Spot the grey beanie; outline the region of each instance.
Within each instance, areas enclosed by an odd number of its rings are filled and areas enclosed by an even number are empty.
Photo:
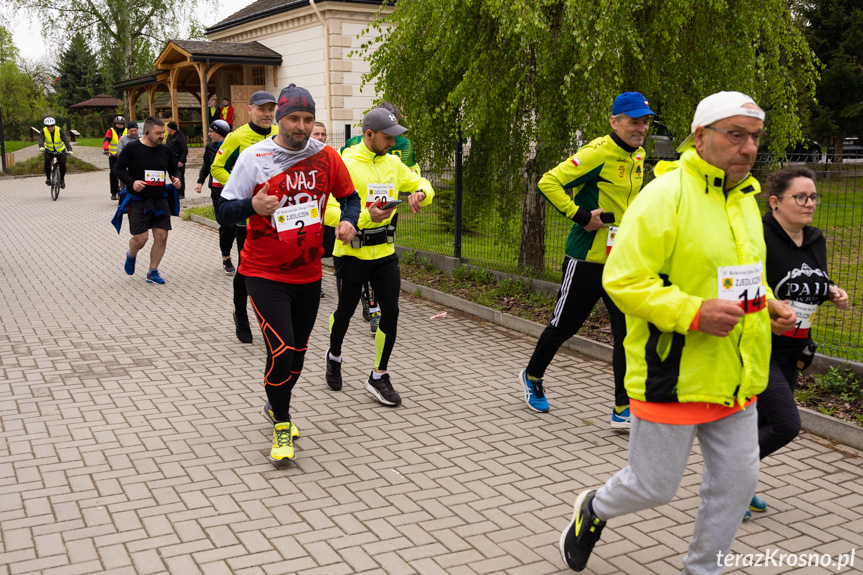
[[[309,91],[304,88],[299,87],[292,83],[288,87],[284,88],[281,92],[278,99],[278,106],[275,118],[278,121],[287,114],[297,111],[305,111],[315,115],[315,103]]]

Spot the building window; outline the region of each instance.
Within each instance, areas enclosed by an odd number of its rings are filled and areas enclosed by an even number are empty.
[[[253,85],[266,86],[266,75],[264,66],[256,66],[252,68],[252,81]]]

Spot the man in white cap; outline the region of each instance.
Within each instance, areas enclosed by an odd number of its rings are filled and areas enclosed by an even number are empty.
[[[759,464],[756,395],[766,387],[772,330],[777,333],[793,328],[796,318],[790,306],[774,299],[764,280],[765,243],[756,199],[761,187],[751,174],[766,115],[750,97],[738,92],[721,92],[702,99],[696,110],[689,138],[682,144],[680,161],[657,165],[658,177],[643,190],[624,216],[614,249],[606,262],[602,285],[627,318],[625,383],[632,415],[629,464],[597,490],[585,490],[576,499],[572,520],[560,537],[560,551],[567,566],[576,571],[583,570],[607,520],[666,504],[673,499],[686,468],[694,438],[698,437],[703,459],[701,502],[697,512],[693,536],[683,562],[685,574],[718,574],[757,484]]]
[[[326,356],[326,382],[334,392],[342,389],[342,344],[351,319],[359,302],[364,283],[368,282],[375,293],[380,310],[380,322],[375,333],[376,355],[374,365],[365,388],[381,405],[398,406],[402,400],[391,384],[387,367],[395,343],[399,311],[400,271],[394,244],[397,224],[396,202],[402,192],[409,193],[406,204],[414,214],[431,204],[434,194],[431,184],[410,169],[397,157],[387,153],[394,144],[396,138],[408,130],[400,125],[392,112],[382,108],[375,108],[366,114],[363,121],[363,142],[345,150],[342,157],[357,191],[364,200],[359,218],[357,235],[349,245],[337,241],[333,253],[339,301],[337,308],[330,319],[330,348]]]

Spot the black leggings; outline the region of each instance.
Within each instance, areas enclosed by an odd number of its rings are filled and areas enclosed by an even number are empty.
[[[109,163],[109,177],[110,191],[113,196],[118,195],[120,187],[118,178],[114,175],[113,170],[117,160],[117,156],[113,155],[109,155],[108,159]]]
[[[251,303],[266,342],[267,354],[264,381],[267,397],[277,421],[286,421],[290,419],[290,408],[291,392],[302,371],[309,338],[314,325],[320,300],[320,280],[307,284],[289,284],[256,277],[245,277]]]
[[[43,154],[44,158],[44,170],[47,180],[50,180],[51,175],[52,163],[52,157],[48,154]],[[59,171],[61,180],[65,180],[66,168],[66,156],[67,155],[63,154],[58,157]]]
[[[796,358],[779,356],[771,356],[767,388],[757,396],[758,425],[760,458],[766,457],[792,441],[799,433],[801,426],[800,415],[792,393],[797,386],[798,371],[796,365]]]
[[[626,335],[625,315],[620,311],[602,287],[603,264],[578,260],[566,256],[563,266],[563,277],[552,319],[542,333],[526,369],[527,374],[541,379],[561,345],[578,332],[597,302],[601,297],[610,316],[613,341],[613,354],[612,361],[615,385],[615,405],[622,406],[630,404],[624,385],[626,365],[623,341]]]
[[[230,257],[232,246],[237,235],[236,229],[234,225],[225,225],[220,223],[219,228],[219,244],[222,257]],[[215,211],[218,211],[218,205],[221,199],[220,195],[221,188],[211,189],[211,198]],[[241,249],[238,240],[238,250]]]
[[[396,340],[399,310],[398,303],[400,291],[400,270],[397,254],[377,260],[363,260],[350,256],[335,258],[338,298],[338,305],[330,320],[330,351],[335,356],[341,355],[342,351],[341,347],[350,322],[361,296],[364,282],[368,281],[375,292],[376,301],[380,308],[380,322],[375,334],[376,352],[375,369],[386,371],[389,359]]]
[[[247,289],[246,277],[239,272],[239,268],[241,260],[241,254],[247,234],[247,230],[246,226],[235,225],[234,227],[238,250],[238,255],[237,270],[233,279],[233,296],[234,308],[238,316],[243,318],[247,317],[247,301],[249,293]]]

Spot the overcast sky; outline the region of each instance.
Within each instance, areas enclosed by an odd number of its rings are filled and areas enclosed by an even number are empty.
[[[12,19],[8,28],[12,31],[14,43],[18,48],[22,57],[32,59],[37,59],[47,55],[61,53],[56,46],[47,46],[41,32],[40,26],[28,18],[25,14],[22,13]],[[206,26],[210,26],[245,7],[252,4],[254,0],[219,0],[217,9],[214,15],[211,8],[199,8],[199,18]]]

